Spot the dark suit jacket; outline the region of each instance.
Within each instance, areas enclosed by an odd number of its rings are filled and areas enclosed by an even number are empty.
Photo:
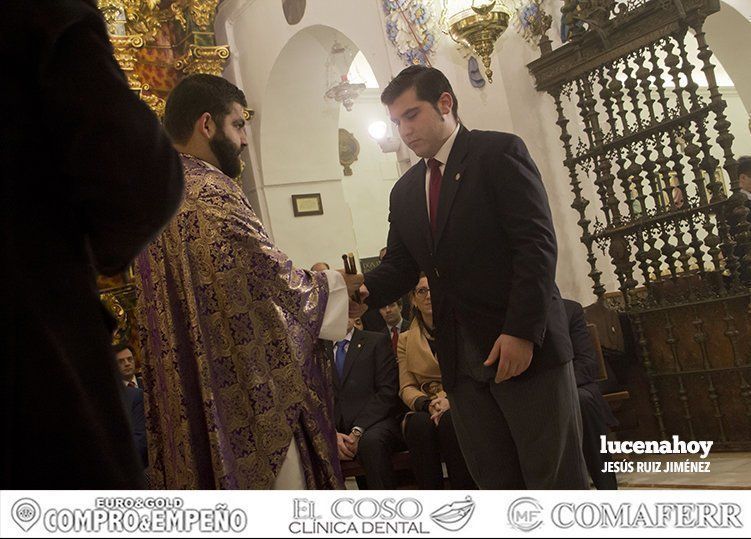
[[[504,333],[532,341],[535,345],[532,363],[526,377],[545,364],[558,364],[570,361],[573,355],[560,295],[554,281],[557,251],[554,229],[546,194],[538,171],[521,139],[508,133],[467,130],[460,127],[443,174],[438,211],[437,237],[432,239],[426,207],[425,184],[426,166],[422,160],[410,169],[397,183],[391,192],[387,252],[381,264],[364,277],[370,293],[367,304],[374,309],[394,300],[416,285],[420,271],[425,272],[430,284],[435,324],[438,331],[438,354],[445,387],[454,386],[456,375],[455,367],[457,323],[465,327],[479,349],[490,351],[499,334]]]
[[[398,392],[398,372],[397,363],[389,341],[384,334],[355,329],[345,359],[343,378],[339,378],[334,362],[333,342],[325,341],[324,346],[332,367],[335,400],[334,415],[337,431],[348,434],[355,425],[367,430],[372,425],[389,417],[395,417],[399,405]]]
[[[577,302],[563,298],[563,302],[568,321],[571,340],[574,352],[573,364],[577,387],[591,393],[607,425],[614,428],[618,423],[609,406],[602,396],[597,380],[599,373],[599,367],[595,351],[593,347],[582,306]]]
[[[135,387],[125,387],[124,397],[126,410],[128,411],[131,425],[134,443],[144,467],[148,465],[147,441],[146,434],[143,390]]]
[[[84,489],[141,488],[142,467],[130,439],[128,420],[120,399],[124,388],[110,346],[113,322],[100,303],[95,283],[95,271],[110,275],[122,271],[169,219],[181,201],[183,184],[180,160],[155,116],[130,88],[113,55],[103,18],[93,1],[3,0],[0,4],[0,57],[6,73],[0,88],[0,101],[7,104],[1,129],[0,159],[2,174],[0,201],[1,237],[0,318],[8,320],[0,335],[3,424],[8,440],[2,447],[2,488],[44,489],[49,488]]]

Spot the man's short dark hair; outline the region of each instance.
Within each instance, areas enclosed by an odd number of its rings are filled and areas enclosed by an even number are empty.
[[[135,355],[133,348],[127,343],[121,343],[113,345],[112,346],[112,350],[115,355],[125,350],[130,350],[131,354]]]
[[[751,156],[742,156],[737,159],[738,167],[738,175],[743,174],[747,176],[751,177]]]
[[[391,104],[406,91],[414,87],[418,99],[432,104],[438,110],[437,103],[441,95],[445,92],[449,93],[453,98],[452,113],[454,117],[458,122],[458,101],[449,81],[441,71],[435,68],[418,65],[413,65],[402,70],[388,85],[381,94],[381,102],[387,106]]]
[[[208,112],[218,126],[222,126],[225,116],[230,113],[232,104],[237,103],[247,108],[247,103],[244,93],[234,85],[221,77],[207,74],[193,74],[180,81],[171,92],[166,103],[164,117],[164,127],[173,142],[184,144],[190,139],[195,123],[204,113]]]

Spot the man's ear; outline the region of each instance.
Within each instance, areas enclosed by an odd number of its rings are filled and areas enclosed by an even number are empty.
[[[449,92],[443,92],[439,98],[438,103],[438,107],[442,115],[446,115],[451,113],[453,105],[453,98]]]
[[[212,138],[216,130],[216,124],[213,119],[210,113],[206,112],[199,117],[194,125],[194,133],[197,132],[204,137],[208,139]]]

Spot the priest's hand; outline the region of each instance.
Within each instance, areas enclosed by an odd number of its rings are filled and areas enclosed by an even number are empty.
[[[337,432],[337,441],[338,455],[340,460],[349,461],[353,460],[355,456],[355,453],[351,451],[350,447],[354,442],[353,436]]]
[[[488,357],[484,363],[485,366],[491,366],[498,361],[498,365],[495,382],[499,383],[521,374],[526,371],[530,364],[532,359],[533,349],[533,342],[524,339],[505,334],[501,334],[495,343]]]

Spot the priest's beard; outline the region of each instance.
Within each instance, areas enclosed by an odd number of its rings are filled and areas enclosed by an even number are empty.
[[[242,167],[242,163],[239,157],[242,150],[242,146],[237,146],[221,131],[217,131],[214,137],[209,140],[209,146],[218,161],[219,167],[221,171],[231,178],[236,178],[241,173]]]

